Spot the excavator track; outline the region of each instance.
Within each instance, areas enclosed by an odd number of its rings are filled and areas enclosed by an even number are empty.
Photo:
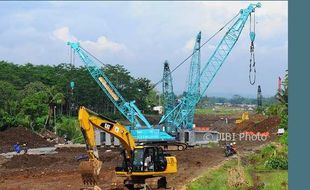
[[[187,149],[188,147],[189,146],[185,143],[179,142],[153,142],[151,143],[145,143],[145,145],[154,145],[161,146],[164,150],[175,151],[183,151]]]

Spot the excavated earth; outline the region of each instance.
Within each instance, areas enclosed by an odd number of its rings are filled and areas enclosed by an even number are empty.
[[[77,158],[86,153],[84,148],[57,148],[57,154],[45,155],[19,155],[9,159],[0,156],[0,190],[24,190],[28,189],[43,190],[51,189],[55,190],[70,189],[80,189],[84,186],[77,170],[79,162]],[[211,168],[219,165],[227,159],[224,155],[224,151],[222,145],[214,145],[213,147],[193,148],[182,151],[171,151],[170,153],[176,156],[178,161],[178,173],[167,177],[168,184],[178,190],[184,189],[184,186],[202,174],[207,170]],[[256,120],[254,118],[241,125],[234,125],[234,119],[230,119],[228,123],[224,122],[222,118],[214,118],[208,123],[199,123],[199,126],[210,127],[210,130],[219,129],[223,130],[219,132],[241,132],[245,130],[254,130],[259,131],[258,128],[262,131],[267,130],[274,132],[279,124],[279,118],[268,118],[264,116]],[[99,148],[100,158],[104,162],[101,172],[99,186],[103,189],[109,189],[112,182],[121,181],[123,180],[116,177],[113,171],[116,165],[120,164],[120,158],[119,149],[115,149]],[[268,143],[276,138],[275,134],[271,133],[270,137],[265,141],[243,141],[237,142],[239,153],[253,151],[265,143]],[[202,118],[197,119],[205,120],[205,116]],[[39,145],[49,145],[44,143]]]
[[[33,132],[29,129],[24,127],[17,127],[15,128],[8,128],[7,130],[3,131],[0,132],[0,153],[14,151],[12,146],[18,142],[21,144],[26,143],[27,143],[28,148],[45,147],[55,146],[53,145],[55,144],[47,141],[39,135]]]

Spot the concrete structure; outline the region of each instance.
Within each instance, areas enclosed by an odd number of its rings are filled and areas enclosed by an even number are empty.
[[[156,106],[152,108],[154,109],[153,110],[158,112],[159,114],[163,114],[163,106]]]
[[[185,143],[186,143],[190,146],[205,145],[211,142],[216,143],[218,143],[219,139],[219,132],[215,131],[203,131],[187,130],[183,130],[178,133],[179,135],[179,141]]]
[[[95,133],[96,141],[97,146],[102,146],[100,145],[109,146],[120,146],[120,143],[118,139],[107,133],[105,133],[105,132],[98,129],[95,129]]]

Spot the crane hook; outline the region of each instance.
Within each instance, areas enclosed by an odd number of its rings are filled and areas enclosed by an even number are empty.
[[[253,42],[251,43],[250,52],[250,58],[249,73],[249,81],[251,85],[254,85],[256,81],[256,68],[255,64],[256,64],[255,60],[254,47]],[[253,80],[252,77],[252,66],[253,68],[253,72],[254,72],[253,76]],[[252,64],[253,62],[253,66]]]
[[[254,31],[252,31],[252,18],[250,13],[250,37],[251,41],[250,48],[250,57],[249,74],[249,81],[251,85],[254,85],[256,81],[256,77],[255,56],[254,48],[255,32],[255,12],[254,15],[254,21],[253,28],[254,26]],[[253,68],[253,73],[254,71],[253,75],[253,79],[252,76],[252,66]]]

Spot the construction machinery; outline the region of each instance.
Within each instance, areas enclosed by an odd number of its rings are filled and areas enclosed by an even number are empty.
[[[160,146],[136,145],[135,139],[133,137],[126,127],[117,122],[96,113],[84,107],[80,107],[78,116],[81,130],[86,144],[87,153],[89,157],[87,161],[81,161],[79,167],[79,171],[81,174],[84,184],[94,186],[98,189],[96,185],[98,182],[99,174],[101,169],[102,163],[99,159],[99,155],[95,141],[95,128],[102,130],[110,134],[119,139],[124,150],[122,153],[123,160],[122,165],[115,168],[115,172],[117,176],[125,178],[123,186],[124,185],[129,189],[146,188],[146,185],[149,189],[151,188],[146,182],[147,179],[154,179],[151,183],[155,184],[157,189],[161,187],[166,188],[167,184],[165,174],[172,174],[177,172],[177,161],[175,156],[172,156],[164,152]]]
[[[260,3],[255,4],[251,4],[245,9],[241,9],[239,13],[215,34],[210,39],[220,32],[224,27],[237,18],[233,24],[224,35],[211,56],[200,71],[200,50],[202,46],[200,44],[201,34],[200,31],[196,38],[196,43],[192,54],[192,58],[187,85],[188,85],[187,90],[179,101],[179,102],[169,113],[166,110],[160,121],[160,124],[164,124],[169,119],[169,127],[174,128],[166,131],[178,131],[177,134],[170,134],[176,136],[179,141],[187,142],[191,141],[188,137],[194,136],[191,144],[195,144],[195,134],[186,134],[193,132],[193,119],[196,106],[200,99],[204,96],[206,91],[235,45],[238,40],[240,35],[243,30],[245,24],[249,16],[251,22],[252,18],[251,15],[255,13],[255,9],[261,7]],[[250,36],[251,43],[250,48],[250,75],[253,69],[256,74],[255,65],[254,48],[255,32],[250,29]],[[253,84],[254,82],[250,76],[250,83]],[[183,136],[187,136],[184,140],[179,138]],[[249,26],[252,28],[252,21]],[[255,25],[255,18],[254,23]]]
[[[68,42],[67,45],[69,45],[79,56],[88,70],[92,77],[100,87],[102,90],[118,110],[131,124],[128,129],[134,138],[137,142],[172,142],[172,145],[175,140],[175,138],[171,136],[162,130],[160,126],[152,126],[142,113],[142,111],[136,106],[135,101],[126,101],[125,99],[117,89],[112,82],[98,65],[95,60],[98,62],[98,59],[88,52],[88,51],[81,47],[79,43]]]
[[[176,103],[176,98],[173,89],[172,78],[170,69],[168,61],[165,61],[164,63],[163,78],[162,86],[163,96],[163,104],[164,112],[168,113],[172,111],[174,108],[177,102]],[[173,119],[171,114],[170,116],[168,116],[164,123],[165,129],[166,132],[170,134],[174,134],[177,132],[173,125]]]
[[[245,121],[249,120],[249,113],[247,112],[243,112],[241,118],[242,119],[238,119],[234,122],[237,124],[239,124]]]
[[[169,112],[165,112],[158,125],[151,125],[142,113],[140,109],[135,105],[135,101],[126,101],[125,99],[115,87],[104,72],[95,62],[96,58],[83,48],[78,43],[69,42],[67,43],[79,56],[84,63],[90,74],[110,100],[123,116],[129,121],[131,125],[126,127],[134,138],[136,142],[145,142],[167,144],[178,146],[178,149],[184,149],[189,140],[190,134],[193,128],[193,121],[195,108],[200,99],[204,94],[213,79],[229,54],[233,48],[239,37],[249,16],[255,11],[255,8],[260,7],[260,3],[255,4],[251,4],[245,9],[241,9],[240,13],[233,18],[238,18],[232,26],[231,26],[222,39],[214,52],[200,72],[200,32],[197,36],[195,47],[192,58],[191,71],[189,79],[187,91],[184,96]],[[255,32],[250,32],[251,42],[251,61],[254,54],[254,46]],[[183,130],[187,130],[186,134],[178,134]],[[185,140],[180,140],[179,136],[183,136]],[[202,140],[205,136],[204,134],[200,134]],[[169,91],[173,91],[171,87]],[[171,77],[170,72],[168,77]]]
[[[262,107],[262,97],[263,99],[262,92],[261,87],[262,86],[258,85],[257,94],[257,107],[258,109]]]

